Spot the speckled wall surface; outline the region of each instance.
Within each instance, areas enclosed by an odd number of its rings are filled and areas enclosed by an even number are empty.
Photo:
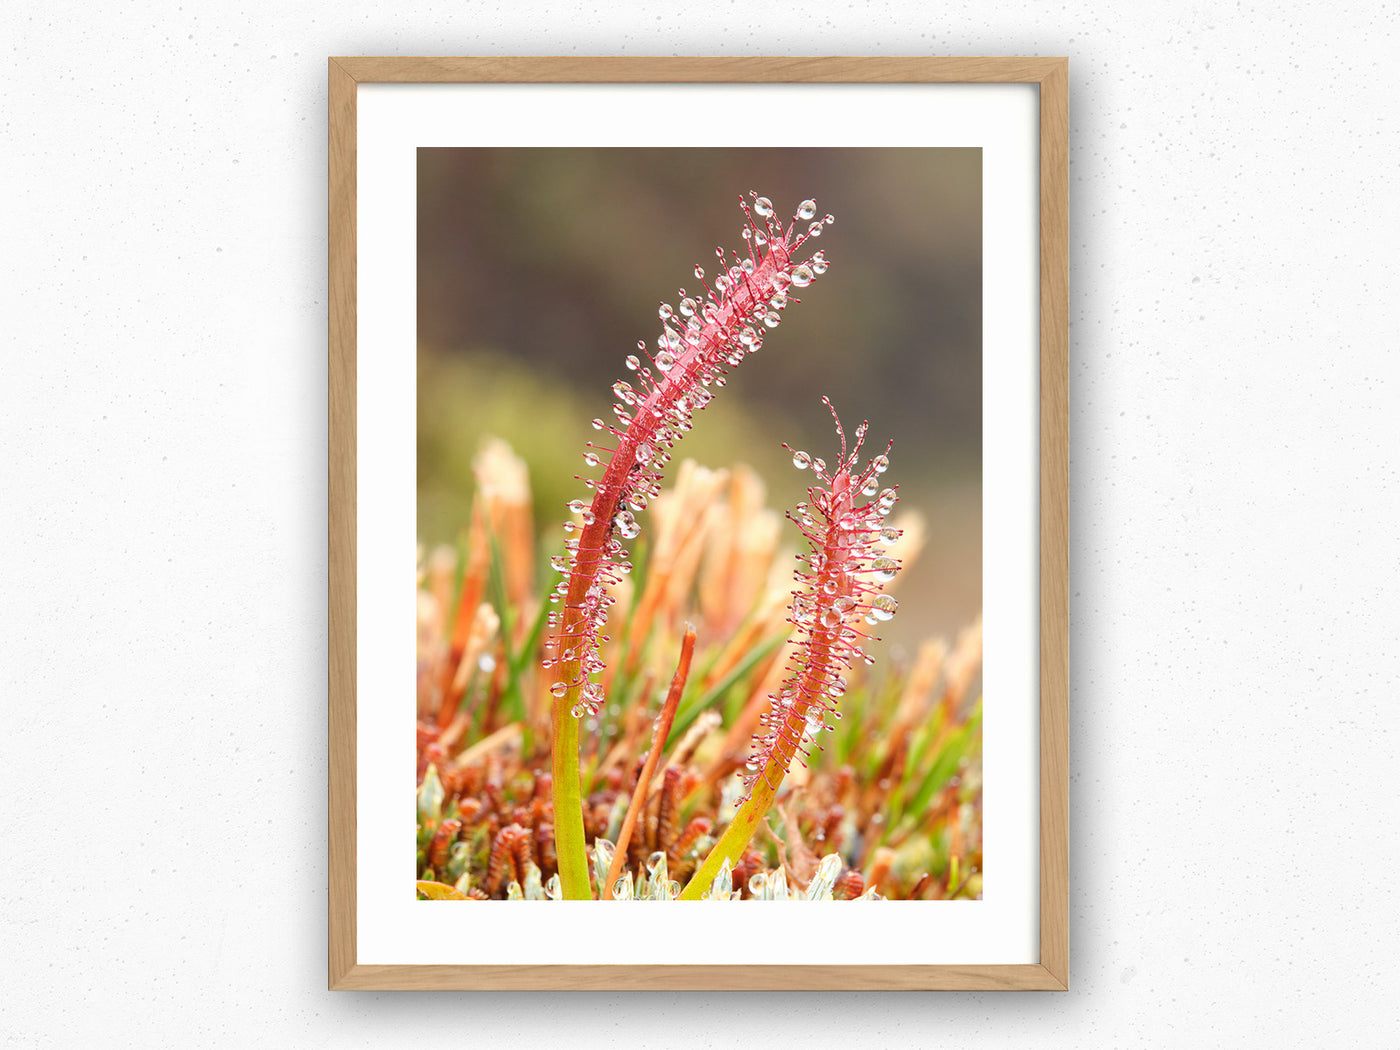
[[[868,3],[636,5],[255,2],[249,5],[23,3],[0,11],[8,74],[0,85],[0,738],[0,1037],[11,1046],[803,1046],[1395,1046],[1400,1044],[1400,808],[1396,418],[1400,405],[1400,121],[1390,84],[1397,46],[1395,12],[1380,4],[1079,5]],[[1072,59],[1072,992],[1055,995],[488,995],[330,994],[325,989],[325,56],[329,54],[774,53],[1068,54]]]

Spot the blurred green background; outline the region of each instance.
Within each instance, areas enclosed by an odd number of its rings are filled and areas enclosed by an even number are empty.
[[[418,521],[420,538],[429,544],[454,540],[467,519],[473,488],[471,461],[483,434],[505,437],[529,463],[540,537],[558,546],[567,501],[587,494],[575,479],[593,416],[611,417],[611,383],[627,374],[622,360],[641,338],[654,346],[659,301],[676,302],[678,286],[699,293],[693,266],[716,272],[714,248],[742,249],[739,197],[757,189],[786,217],[807,196],[836,218],[817,243],[832,264],[705,410],[675,454],[716,467],[747,461],[769,485],[769,504],[781,510],[804,498],[811,475],[794,469],[782,441],[832,461],[839,447],[821,394],[831,397],[848,431],[869,418],[871,441],[895,440],[888,479],[900,485],[900,510],[917,507],[928,521],[927,544],[918,564],[900,581],[901,612],[882,632],[897,643],[956,631],[981,611],[981,153],[980,149],[420,149],[418,156]]]

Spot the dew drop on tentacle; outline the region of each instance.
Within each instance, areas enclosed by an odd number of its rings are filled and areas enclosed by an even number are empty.
[[[793,465],[799,469],[807,469],[812,463],[811,457],[806,452],[798,451],[793,453]]]
[[[763,218],[771,217],[774,213],[773,205],[769,198],[760,196],[755,199],[753,205],[753,212]]]
[[[898,601],[889,595],[881,594],[872,601],[869,609],[868,622],[887,621],[892,618],[898,606]]]
[[[815,200],[810,199],[802,201],[799,206],[794,217],[804,221],[812,219],[815,216],[816,210]]]
[[[814,274],[810,266],[804,263],[795,267],[792,272],[791,283],[798,287],[805,287],[811,284]]]
[[[893,559],[885,557],[875,559],[871,566],[875,576],[880,582],[889,582],[895,578],[899,567],[897,562]]]

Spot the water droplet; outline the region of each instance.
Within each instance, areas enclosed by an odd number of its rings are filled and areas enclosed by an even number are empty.
[[[571,710],[571,715],[576,719],[582,719],[588,711],[582,703],[578,703],[573,706]]]
[[[722,295],[728,291],[731,285],[730,279],[726,275],[721,275],[715,278],[714,285],[716,291]]]
[[[882,474],[888,469],[889,463],[888,457],[882,454],[871,461],[871,466],[874,470],[876,474]]]
[[[694,269],[695,278],[703,280],[705,273],[704,269],[697,264]]]
[[[812,256],[808,261],[815,274],[819,275],[825,273],[828,268],[829,264],[823,252],[819,251]]]
[[[763,231],[755,231],[754,241],[755,245],[761,247],[769,242]]]
[[[752,275],[755,269],[752,259],[745,259],[740,263],[740,268],[745,275]]]
[[[881,594],[872,601],[870,607],[870,615],[878,621],[887,621],[892,618],[898,606],[898,602],[892,596]]]
[[[771,329],[775,328],[780,324],[782,319],[777,310],[769,310],[763,318],[763,322],[765,326]]]
[[[625,360],[626,367],[630,370],[636,371],[640,365],[640,359],[635,355],[629,355]]]
[[[695,300],[686,296],[679,301],[679,311],[682,316],[688,318],[694,316],[697,306]]]
[[[804,221],[812,219],[815,215],[816,207],[814,200],[809,199],[803,201],[799,206],[794,217]]]
[[[881,557],[875,560],[871,566],[876,578],[882,582],[888,582],[896,576],[899,566],[895,560]]]
[[[841,615],[833,608],[828,608],[823,611],[821,618],[821,622],[822,626],[829,629],[837,627],[841,622]]]
[[[550,689],[552,695],[557,698],[564,696],[568,690],[567,684],[561,681],[553,684]]]
[[[874,495],[879,486],[877,480],[872,477],[861,489],[862,494],[868,496]]]
[[[585,525],[591,524],[596,520],[594,514],[591,509],[586,508],[581,511],[581,519]]]
[[[772,215],[774,210],[771,200],[765,197],[758,197],[754,202],[753,209],[756,214],[762,217],[768,217]]]
[[[757,335],[751,327],[746,326],[740,330],[738,338],[741,345],[747,348],[756,349]]]
[[[770,306],[782,310],[787,304],[787,294],[783,291],[779,291],[774,294],[770,301]]]
[[[835,595],[839,589],[838,585],[834,579],[829,579],[824,581],[821,587],[821,592],[829,596]]]
[[[599,457],[596,453],[589,451],[584,453],[583,458],[585,463],[590,466],[595,466],[600,462]]]
[[[891,544],[897,541],[902,534],[901,530],[891,527],[886,527],[881,530],[880,538],[883,543],[887,544]]]
[[[820,473],[825,471],[827,466],[824,460],[820,458],[813,459],[813,466],[814,470]]]
[[[822,234],[823,227],[820,222],[813,222],[808,229],[808,235],[811,237],[818,237]]]
[[[668,351],[661,351],[656,355],[655,362],[658,369],[663,373],[668,372],[673,368],[676,363],[675,355]]]
[[[552,568],[558,572],[566,572],[568,569],[568,562],[564,555],[554,555],[551,559],[550,563]]]
[[[580,513],[588,506],[581,499],[576,499],[569,502],[567,506],[570,511],[574,513]]]
[[[659,307],[658,312],[659,319],[666,321],[671,319],[674,315],[674,311],[671,305],[663,302]]]
[[[793,458],[793,465],[799,469],[807,469],[811,464],[811,457],[805,452],[799,451],[794,453]]]
[[[847,688],[847,684],[844,678],[838,677],[827,685],[826,691],[829,696],[836,698],[843,696]]]
[[[650,462],[656,453],[654,449],[649,443],[643,442],[638,445],[635,455],[637,462],[644,464]]]
[[[811,268],[806,264],[800,264],[792,271],[792,284],[801,287],[805,287],[811,284],[814,274]]]
[[[630,511],[621,511],[613,518],[613,523],[619,535],[626,539],[632,539],[640,534],[640,526]]]

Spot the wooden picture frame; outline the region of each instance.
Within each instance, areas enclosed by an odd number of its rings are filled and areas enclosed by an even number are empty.
[[[329,60],[329,853],[329,985],[330,989],[805,990],[846,989],[1065,990],[1068,980],[1068,372],[1067,59],[1051,58],[397,58],[357,57]],[[357,94],[361,84],[544,83],[1034,84],[1038,86],[1039,144],[1039,961],[962,965],[461,965],[361,962],[357,953],[357,399]]]

